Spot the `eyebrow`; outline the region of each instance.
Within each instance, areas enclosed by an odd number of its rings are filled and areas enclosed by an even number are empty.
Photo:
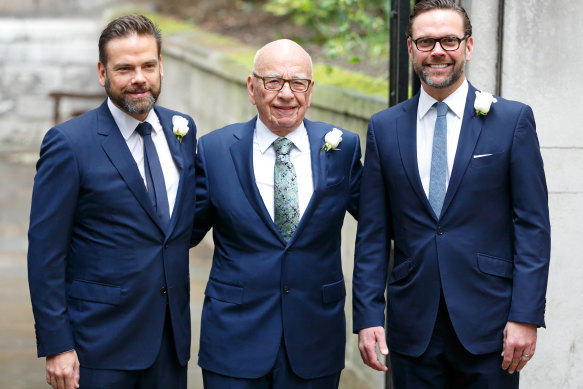
[[[310,79],[304,74],[293,74],[290,79]],[[280,74],[272,72],[273,73],[267,73],[264,77],[283,78]]]

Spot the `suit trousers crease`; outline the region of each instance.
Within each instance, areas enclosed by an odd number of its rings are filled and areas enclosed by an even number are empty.
[[[187,389],[187,371],[188,365],[181,366],[177,358],[175,342],[172,329],[172,325],[168,305],[166,311],[163,335],[158,355],[152,365],[146,369],[142,370],[118,370],[96,369],[85,368],[81,365],[80,372],[80,389]]]
[[[458,338],[450,318],[442,291],[434,329],[428,347],[420,357],[412,357],[391,351],[391,365],[395,389],[514,389],[518,389],[519,373],[510,374],[501,368],[502,360],[501,354],[502,344],[502,338],[500,342],[501,349],[497,352],[479,355],[472,354],[465,349]]]

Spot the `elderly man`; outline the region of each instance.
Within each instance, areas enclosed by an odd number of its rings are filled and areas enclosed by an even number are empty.
[[[34,314],[39,356],[46,356],[46,377],[49,384],[58,389],[84,388],[139,389],[186,388],[187,366],[190,353],[190,327],[188,255],[194,209],[194,183],[195,126],[191,118],[181,113],[154,106],[160,91],[163,72],[160,54],[161,36],[155,25],[146,17],[134,15],[116,18],[103,30],[99,42],[99,80],[109,98],[98,108],[49,130],[43,142],[34,185],[30,220],[28,261],[30,290]]]
[[[252,72],[247,81],[250,100],[257,107],[258,115],[248,122],[230,125],[200,138],[197,159],[197,197],[194,240],[199,241],[212,226],[215,248],[202,316],[199,359],[206,388],[336,388],[344,365],[345,331],[344,304],[346,291],[342,272],[340,246],[342,224],[347,210],[356,218],[361,172],[359,136],[325,123],[308,121],[304,117],[310,104],[313,85],[311,59],[299,45],[289,40],[279,40],[268,44],[257,52]]]
[[[544,326],[545,297],[550,253],[550,229],[545,178],[532,110],[526,105],[478,91],[465,80],[465,62],[471,59],[474,45],[470,21],[464,9],[450,0],[423,0],[416,5],[410,17],[408,45],[410,58],[422,84],[421,92],[408,101],[374,115],[369,123],[358,232],[354,276],[354,330],[359,333],[359,346],[363,360],[374,369],[387,369],[377,359],[375,344],[379,344],[382,354],[388,352],[384,334],[385,289],[387,288],[387,331],[395,388],[518,388],[518,373],[535,353],[537,327]],[[387,274],[391,238],[394,242],[394,267],[388,279]]]

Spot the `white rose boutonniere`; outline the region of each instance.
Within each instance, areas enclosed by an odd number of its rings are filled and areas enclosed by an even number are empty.
[[[492,103],[496,103],[497,100],[491,93],[479,91],[476,91],[476,97],[474,105],[475,111],[477,115],[482,116],[486,116],[490,110]]]
[[[183,138],[188,132],[189,131],[188,120],[181,116],[175,115],[172,117],[173,131],[173,132],[176,137],[179,141],[181,144]]]
[[[321,148],[323,149],[327,152],[331,150],[332,150],[336,151],[341,149],[336,148],[338,147],[338,146],[342,140],[342,131],[336,128],[334,128],[326,134],[324,139],[325,143],[323,147]]]

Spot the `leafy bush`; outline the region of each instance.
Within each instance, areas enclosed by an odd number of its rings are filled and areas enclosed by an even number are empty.
[[[387,55],[388,25],[386,21],[386,16],[390,6],[390,0],[267,0],[264,6],[265,10],[277,16],[289,16],[297,24],[314,30],[316,41],[324,45],[327,54],[332,57],[348,57],[351,62],[359,62],[361,54],[374,58]]]

